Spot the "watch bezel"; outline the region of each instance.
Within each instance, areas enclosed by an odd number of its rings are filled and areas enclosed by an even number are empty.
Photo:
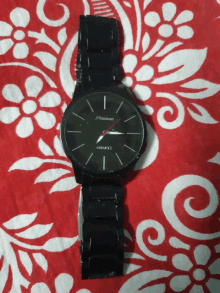
[[[77,96],[73,95],[73,99],[67,107],[62,118],[60,129],[60,136],[62,145],[65,153],[68,158],[73,164],[73,168],[79,168],[82,172],[92,176],[103,177],[103,178],[113,176],[118,176],[127,172],[128,170],[133,169],[143,150],[145,141],[147,137],[147,133],[145,121],[142,113],[136,104],[134,100],[132,92],[122,84],[119,84],[117,87],[105,88],[104,87],[94,91],[95,90],[88,91]],[[85,167],[78,162],[74,157],[69,149],[66,141],[65,130],[66,123],[71,110],[74,105],[80,100],[96,93],[116,94],[128,100],[135,108],[139,114],[143,125],[144,134],[143,137],[142,144],[136,155],[132,161],[127,165],[123,168],[113,171],[106,172],[100,171],[96,171]]]

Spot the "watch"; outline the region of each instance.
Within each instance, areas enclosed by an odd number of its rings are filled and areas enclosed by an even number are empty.
[[[78,44],[76,71],[76,84],[73,98],[65,111],[61,122],[60,135],[63,148],[73,166],[76,182],[81,184],[80,191],[78,221],[81,267],[81,279],[90,279],[110,277],[123,275],[124,245],[123,212],[123,186],[121,179],[126,179],[129,170],[133,169],[143,151],[147,133],[143,115],[136,104],[132,91],[122,84],[118,42],[118,31],[116,19],[97,16],[81,16],[79,21]]]

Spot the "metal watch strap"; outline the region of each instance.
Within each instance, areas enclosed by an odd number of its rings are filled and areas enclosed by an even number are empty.
[[[82,279],[91,279],[118,276],[123,275],[123,264],[124,254],[123,250],[124,244],[123,215],[123,187],[117,183],[113,184],[108,182],[103,184],[103,180],[100,180],[100,182],[89,186],[87,185],[82,185],[81,189],[82,203],[81,210],[82,208],[82,224],[81,231],[82,235],[78,238],[82,238],[80,242],[81,262]]]
[[[113,18],[108,18],[97,16],[85,16],[81,15],[79,25],[78,50],[76,67],[77,67],[76,75],[77,81],[81,83],[83,92],[92,89],[97,89],[101,87],[107,87],[112,85],[121,81],[121,69],[119,65],[118,36],[117,21]]]

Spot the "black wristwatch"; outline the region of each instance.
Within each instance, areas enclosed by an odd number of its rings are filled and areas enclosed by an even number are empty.
[[[132,92],[121,83],[121,70],[119,60],[118,35],[117,21],[112,18],[89,16],[80,16],[76,75],[77,81],[73,97],[62,118],[60,136],[65,153],[72,163],[76,180],[81,186],[80,193],[78,218],[82,279],[89,279],[119,276],[123,274],[124,244],[123,213],[123,188],[120,178],[126,178],[128,170],[133,169],[143,150],[146,139],[146,125],[142,114],[135,102]]]

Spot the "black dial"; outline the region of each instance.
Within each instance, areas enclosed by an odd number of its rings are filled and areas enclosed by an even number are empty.
[[[135,106],[128,100],[118,95],[111,93],[96,93],[84,97],[71,107],[68,115],[65,120],[64,131],[64,139],[71,155],[80,165],[89,170],[104,173],[114,172],[123,168],[133,161],[140,151],[143,144],[144,134],[144,128],[143,121]]]

